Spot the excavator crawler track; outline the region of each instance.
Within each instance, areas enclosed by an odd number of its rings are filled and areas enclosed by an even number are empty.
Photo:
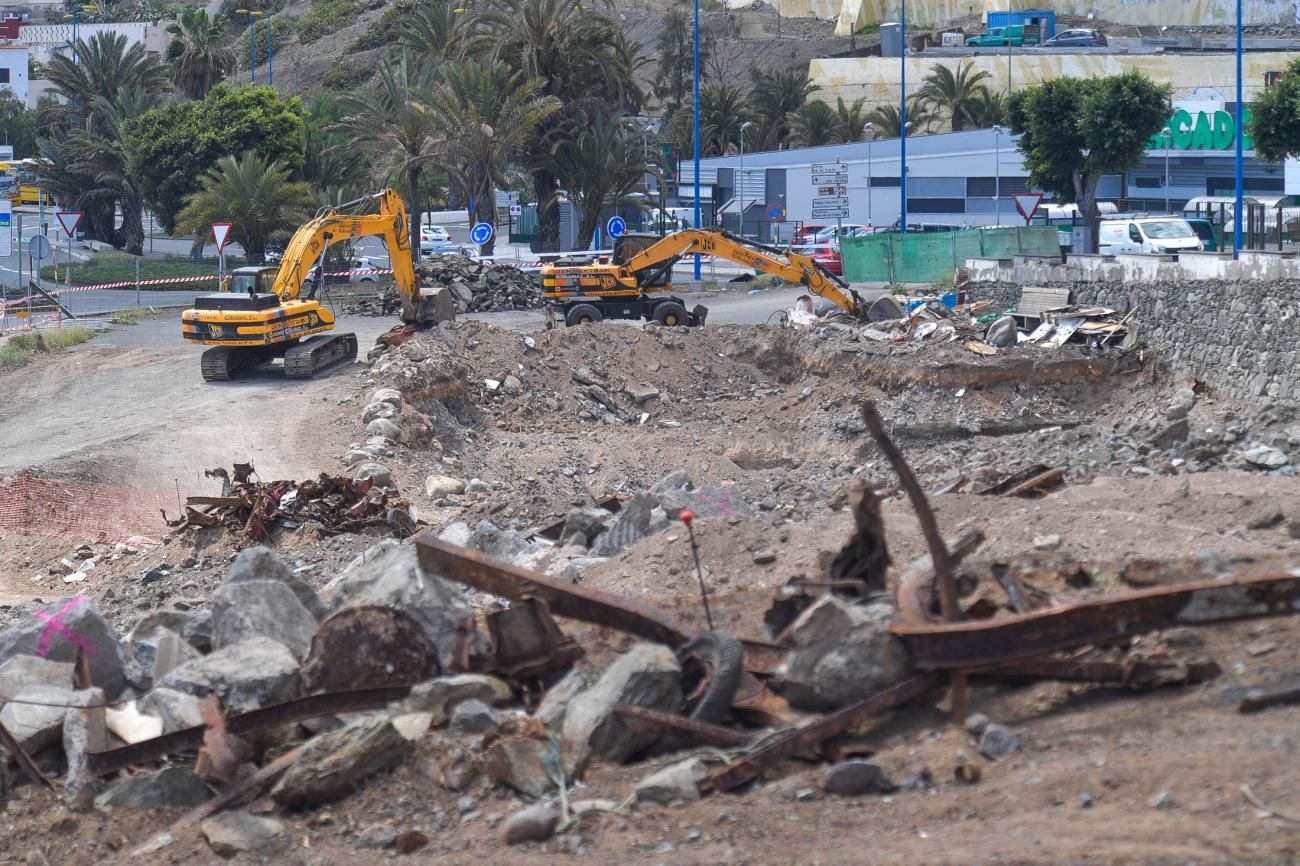
[[[287,350],[284,355],[285,373],[287,379],[310,379],[336,367],[354,361],[358,353],[358,343],[355,334],[318,335],[304,340]]]
[[[256,347],[226,347],[218,346],[206,350],[201,357],[201,372],[205,381],[229,381],[273,359],[273,353],[265,349]]]

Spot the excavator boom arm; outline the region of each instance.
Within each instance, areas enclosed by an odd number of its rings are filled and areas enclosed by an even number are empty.
[[[336,208],[322,208],[313,219],[299,228],[286,246],[282,262],[275,279],[273,289],[283,302],[298,299],[312,269],[319,261],[326,245],[371,236],[378,236],[385,242],[393,268],[395,280],[403,302],[403,319],[413,320],[418,289],[416,281],[405,207],[399,195],[391,189],[385,190]],[[379,212],[357,215],[344,212],[344,208],[363,204],[377,200]]]
[[[751,241],[718,229],[688,229],[667,236],[636,253],[622,268],[630,275],[686,255],[699,254],[713,255],[779,277],[787,282],[803,284],[810,292],[826,298],[850,314],[862,316],[861,304],[846,282],[832,274],[811,258],[792,252],[786,252]]]

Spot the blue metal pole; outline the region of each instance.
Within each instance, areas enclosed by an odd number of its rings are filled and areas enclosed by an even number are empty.
[[[250,11],[249,17],[250,37],[250,83],[255,84],[255,19]]]
[[[72,39],[73,47],[74,65],[79,65],[78,44],[77,46],[78,36],[79,12],[74,10],[72,24]]]
[[[694,14],[693,55],[694,69],[693,73],[694,115],[694,147],[693,151],[694,169],[694,228],[701,229],[700,177],[701,142],[700,103],[700,53],[699,0],[694,0]],[[698,282],[702,279],[701,257],[698,253],[693,256],[693,279]]]
[[[1234,219],[1234,259],[1238,259],[1242,246],[1243,218],[1243,182],[1244,96],[1242,66],[1243,50],[1242,11],[1242,0],[1237,0],[1236,9],[1237,16],[1236,37],[1236,76],[1237,82],[1235,120],[1235,196]]]
[[[907,229],[907,177],[906,154],[907,131],[906,104],[906,25],[905,0],[900,0],[900,28],[901,32],[900,69],[900,121],[899,125],[900,143],[900,232],[905,234]]]
[[[273,85],[273,32],[272,19],[268,16],[267,28],[268,40],[268,85]]]

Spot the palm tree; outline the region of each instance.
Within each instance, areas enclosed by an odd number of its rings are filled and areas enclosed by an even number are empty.
[[[837,97],[833,127],[834,139],[838,142],[852,142],[862,140],[865,134],[864,129],[869,118],[865,108],[865,99],[856,100],[850,105],[846,105],[842,97]]]
[[[167,30],[173,37],[166,50],[166,60],[173,66],[173,75],[177,88],[190,99],[201,99],[218,83],[225,79],[235,67],[234,51],[226,42],[224,35],[226,21],[221,15],[211,19],[206,10],[199,8],[185,8],[179,21],[168,26]]]
[[[975,106],[982,100],[987,99],[988,87],[984,82],[992,78],[987,71],[977,70],[972,61],[959,64],[956,72],[946,65],[936,65],[923,81],[916,98],[936,113],[945,112],[949,115],[952,131],[956,132],[974,124]]]
[[[359,93],[342,95],[339,100],[343,116],[339,122],[328,127],[326,131],[342,133],[348,142],[331,150],[335,153],[350,149],[358,149],[373,156],[382,171],[403,177],[406,187],[412,249],[419,249],[419,231],[424,207],[420,181],[422,170],[437,159],[442,140],[429,112],[424,109],[434,84],[434,74],[431,66],[419,62],[405,49],[398,57],[380,66],[378,83]]]
[[[237,159],[233,156],[222,157],[202,178],[200,189],[188,197],[186,205],[177,216],[177,230],[207,236],[212,222],[230,222],[232,236],[243,247],[246,257],[253,262],[263,259],[267,242],[274,236],[293,230],[309,218],[314,203],[310,185],[302,181],[290,182],[290,168],[278,162],[269,162],[250,152]]]
[[[836,139],[836,113],[825,103],[819,100],[807,103],[788,117],[791,144],[804,147],[817,146],[835,143],[841,139]]]
[[[738,146],[740,128],[748,118],[748,111],[738,86],[722,83],[711,83],[701,88],[700,96],[701,152],[705,155],[725,155]]]
[[[89,209],[99,205],[111,214],[114,208],[121,208],[122,226],[114,232],[113,244],[132,255],[143,255],[144,232],[142,219],[143,201],[134,170],[134,155],[124,132],[130,121],[157,105],[157,98],[138,90],[129,90],[120,94],[117,102],[111,102],[101,96],[95,97],[94,111],[103,121],[103,134],[76,129],[66,139],[64,152],[69,161],[68,167],[71,172],[84,176],[89,182],[77,199],[78,207]]]
[[[405,15],[398,26],[397,39],[398,44],[410,50],[414,55],[430,59],[453,59],[462,55],[467,45],[469,30],[463,8],[459,8],[460,4],[451,0],[434,0],[432,2],[420,5]]]
[[[757,125],[761,126],[764,133],[762,138],[755,136],[756,148],[761,147],[774,149],[784,144],[789,132],[787,119],[790,114],[799,110],[817,88],[810,82],[805,68],[789,67],[768,71],[756,71],[753,76],[754,86],[749,98],[749,102]]]
[[[893,103],[885,103],[878,106],[866,115],[866,121],[874,124],[874,134],[876,138],[898,138],[900,133],[900,113],[898,105]],[[909,101],[907,109],[907,123],[911,124],[907,134],[914,137],[920,129],[929,125],[933,117],[926,106],[914,98]]]
[[[1005,92],[988,92],[973,103],[971,113],[974,126],[978,128],[990,128],[996,125],[1006,125],[1009,121],[1009,109],[1008,102]]]
[[[628,118],[620,116],[582,115],[552,140],[552,167],[557,176],[566,178],[564,191],[578,213],[578,243],[584,245],[592,239],[601,218],[609,209],[634,202],[629,196],[644,180],[647,169],[641,132]]]
[[[554,194],[559,183],[571,180],[555,176],[550,141],[555,132],[586,110],[638,110],[643,97],[634,76],[643,61],[636,48],[627,42],[620,25],[594,5],[612,9],[611,0],[485,0],[489,5],[472,20],[478,52],[507,64],[525,80],[543,80],[543,95],[554,96],[565,107],[535,124],[521,160],[532,172],[534,197],[538,203],[539,239],[542,249],[559,249],[559,211]]]
[[[101,30],[89,40],[77,40],[78,63],[74,63],[71,56],[65,53],[55,54],[46,68],[46,74],[56,90],[68,103],[56,109],[65,117],[89,130],[100,120],[94,111],[95,97],[102,97],[112,105],[124,91],[134,90],[150,95],[161,94],[168,85],[167,69],[139,43],[129,45],[126,35]]]
[[[503,64],[489,60],[470,60],[447,64],[442,69],[442,82],[435,87],[428,101],[422,104],[445,139],[444,160],[447,170],[469,197],[472,204],[472,221],[496,225],[495,190],[506,183],[505,172],[510,160],[517,156],[534,128],[562,107],[557,97],[540,95],[544,84],[541,80],[526,80]],[[485,255],[492,255],[493,244],[491,240],[482,248]]]

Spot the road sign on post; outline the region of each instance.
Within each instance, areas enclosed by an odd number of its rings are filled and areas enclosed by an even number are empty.
[[[232,224],[224,222],[222,223],[212,223],[212,229],[216,246],[219,254],[224,253],[224,248],[227,244]]]
[[[83,216],[83,212],[75,211],[60,211],[56,213],[56,217],[68,240],[73,239],[77,227]]]
[[[11,231],[12,209],[12,202],[8,199],[0,199],[0,257],[7,258],[12,255],[12,235]]]
[[[617,215],[608,220],[606,230],[611,239],[616,239],[627,233],[625,220]]]
[[[1032,218],[1039,206],[1043,197],[1043,193],[1019,193],[1012,196],[1018,211],[1024,218],[1027,225],[1031,223]]]
[[[769,220],[775,222],[779,222],[784,220],[786,215],[786,211],[784,207],[778,204],[772,204],[767,207],[765,212]]]
[[[489,224],[480,222],[474,225],[470,232],[470,239],[473,243],[481,245],[487,243],[491,238],[493,234],[493,228]]]
[[[834,163],[812,164],[811,169],[812,196],[811,205],[811,218],[815,220],[842,220],[849,217],[848,179],[848,169],[846,163]]]

